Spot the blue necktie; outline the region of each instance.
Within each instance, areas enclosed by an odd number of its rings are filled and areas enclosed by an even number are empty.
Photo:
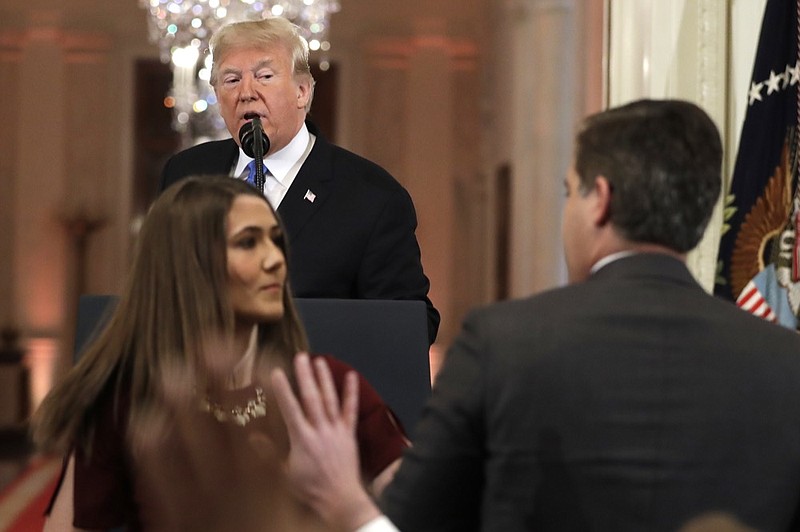
[[[255,159],[248,164],[246,168],[247,170],[247,174],[245,180],[251,185],[255,186],[256,170]],[[266,167],[265,169],[265,176],[266,174]]]
[[[264,164],[264,179],[265,177],[264,189],[260,192],[264,193],[272,206],[277,209],[278,204],[283,187],[279,187],[280,184],[277,180],[269,171]],[[246,182],[255,187],[256,170],[255,159],[246,165],[247,173],[245,177],[245,172],[241,172]]]

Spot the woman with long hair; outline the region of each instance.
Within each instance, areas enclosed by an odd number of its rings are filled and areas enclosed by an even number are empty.
[[[222,176],[186,179],[165,191],[151,208],[142,227],[128,281],[107,326],[83,354],[79,362],[49,394],[33,418],[33,439],[42,450],[65,453],[65,466],[50,508],[46,529],[106,529],[120,526],[148,530],[269,530],[314,529],[321,524],[284,484],[282,461],[288,451],[288,437],[269,385],[268,372],[279,367],[292,376],[292,357],[309,347],[293,304],[287,279],[286,246],[279,221],[263,195],[242,181]],[[365,380],[360,379],[358,431],[363,478],[378,489],[390,478],[408,442],[392,414]],[[349,366],[326,356],[342,389]]]

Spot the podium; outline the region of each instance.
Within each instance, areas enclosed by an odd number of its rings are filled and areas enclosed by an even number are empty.
[[[430,393],[430,373],[427,330],[427,313],[425,303],[421,301],[326,299],[295,298],[295,303],[307,332],[312,352],[332,355],[358,370],[372,385],[398,417],[412,440],[415,426]],[[76,361],[89,341],[106,322],[117,302],[117,297],[110,295],[81,295],[79,302],[75,340],[75,357]]]

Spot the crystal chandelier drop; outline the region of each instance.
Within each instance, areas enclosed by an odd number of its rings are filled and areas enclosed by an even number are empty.
[[[149,11],[149,36],[151,41],[158,44],[162,61],[171,62],[173,70],[173,85],[171,93],[165,100],[165,105],[173,108],[174,128],[186,137],[187,142],[200,137],[215,137],[224,134],[224,125],[215,110],[216,102],[212,89],[208,83],[210,75],[210,56],[208,52],[208,41],[218,28],[228,23],[249,20],[256,20],[270,16],[283,16],[298,25],[312,52],[319,51],[324,54],[331,47],[327,39],[331,14],[339,11],[341,6],[337,0],[141,0],[141,6]],[[320,61],[323,68],[326,61]]]

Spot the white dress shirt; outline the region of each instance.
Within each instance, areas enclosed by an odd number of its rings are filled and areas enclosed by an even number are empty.
[[[637,254],[637,252],[630,250],[613,253],[604,257],[599,260],[592,266],[590,270],[590,274],[594,274],[603,267],[615,261],[632,255]]]
[[[273,208],[276,210],[298,173],[300,168],[307,158],[315,142],[315,136],[309,132],[304,122],[300,129],[293,139],[282,149],[264,158],[264,163],[270,175],[274,177],[278,185],[267,196]],[[239,176],[243,174],[247,166],[253,159],[245,154],[240,146],[238,159],[231,176]]]

